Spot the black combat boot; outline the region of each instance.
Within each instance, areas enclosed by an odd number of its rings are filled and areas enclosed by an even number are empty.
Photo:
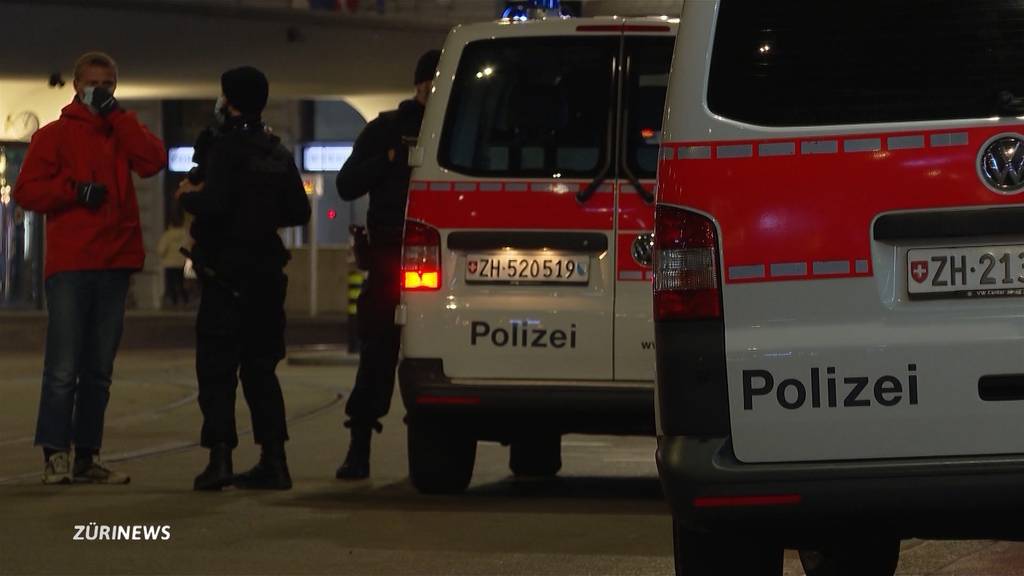
[[[215,491],[232,484],[234,477],[231,453],[233,449],[226,444],[218,444],[210,448],[209,463],[202,473],[197,476],[194,481],[194,491]]]
[[[349,448],[344,463],[336,470],[336,478],[346,480],[359,480],[368,478],[370,473],[370,445],[373,426],[357,425],[353,423],[348,425],[351,431],[351,439]]]
[[[289,490],[293,485],[287,465],[283,442],[274,442],[262,445],[261,457],[258,463],[250,470],[235,477],[235,485],[239,488],[261,490]]]

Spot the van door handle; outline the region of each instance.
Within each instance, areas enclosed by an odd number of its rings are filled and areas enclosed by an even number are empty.
[[[1002,374],[982,376],[979,380],[978,387],[980,399],[987,401],[1017,401],[1024,400],[1024,374]]]

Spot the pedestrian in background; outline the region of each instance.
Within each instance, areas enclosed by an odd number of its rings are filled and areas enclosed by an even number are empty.
[[[305,225],[310,217],[310,205],[292,155],[262,122],[261,115],[268,99],[269,87],[265,74],[249,66],[226,71],[221,78],[222,93],[215,110],[221,124],[203,132],[195,160],[201,168],[180,183],[176,196],[184,209],[195,216],[191,232],[195,243],[192,256],[202,287],[197,323],[196,365],[199,388],[199,402],[203,417],[201,445],[210,450],[209,465],[194,480],[194,490],[218,490],[232,483],[241,488],[286,490],[292,486],[284,449],[288,437],[283,396],[275,370],[285,353],[285,302],[287,279],[283,269],[290,257],[278,233],[278,228]],[[239,377],[251,414],[255,442],[261,446],[260,460],[250,471],[234,477],[231,453],[238,443],[235,418],[235,395]]]
[[[188,295],[184,283],[184,271],[186,260],[185,255],[181,252],[181,248],[190,249],[192,240],[184,226],[182,213],[176,209],[172,216],[171,221],[158,242],[157,251],[164,273],[164,291],[163,300],[165,307],[175,307],[188,305]]]
[[[144,267],[144,252],[137,201],[131,172],[145,178],[157,174],[165,165],[167,156],[163,143],[141,124],[134,113],[124,110],[114,96],[118,79],[117,65],[109,55],[91,51],[78,58],[74,71],[74,100],[62,110],[60,118],[39,130],[33,137],[14,191],[15,201],[24,208],[47,215],[45,281],[48,322],[42,389],[35,441],[43,449],[46,462],[42,481],[48,484],[83,482],[120,484],[129,482],[129,476],[110,470],[99,459],[115,357],[121,339],[130,274]],[[75,452],[73,466],[69,461],[72,444]]]
[[[382,431],[379,420],[388,412],[393,394],[395,372],[400,342],[400,329],[394,322],[395,307],[399,304],[401,248],[407,196],[411,169],[408,163],[408,146],[417,139],[440,55],[440,50],[431,50],[421,55],[414,73],[415,97],[400,103],[398,109],[382,113],[365,127],[355,142],[351,156],[339,172],[336,183],[341,199],[351,201],[370,194],[367,222],[369,241],[369,270],[359,296],[357,320],[360,343],[360,360],[353,391],[345,406],[351,437],[344,463],[336,471],[336,478],[350,480],[368,478],[370,471],[370,449],[372,430]]]

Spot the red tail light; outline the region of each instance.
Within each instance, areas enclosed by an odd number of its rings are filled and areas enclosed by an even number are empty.
[[[711,220],[698,214],[672,207],[658,206],[656,211],[654,272],[655,320],[688,320],[721,318],[720,276],[718,270],[718,242],[716,230]]]
[[[440,289],[441,281],[441,250],[440,235],[438,230],[420,222],[408,220],[405,225],[403,244],[402,275],[401,280],[403,289],[407,291],[434,291]]]

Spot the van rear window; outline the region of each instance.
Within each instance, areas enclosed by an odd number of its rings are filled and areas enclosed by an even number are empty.
[[[675,37],[636,36],[626,38],[626,83],[623,96],[624,116],[621,123],[625,136],[624,141],[629,151],[625,156],[628,168],[637,178],[652,179],[656,177],[664,106],[669,79],[669,73]]]
[[[513,177],[593,177],[606,163],[612,92],[612,58],[618,47],[618,37],[532,37],[472,42],[466,46],[461,57],[448,106],[438,160],[444,167],[469,175]]]
[[[707,98],[711,112],[742,122],[770,126],[827,125],[986,118],[1000,113],[996,95],[1005,91],[1024,98],[1024,3],[1016,0],[860,0],[845,2],[802,0],[748,2],[721,0],[715,35]]]

